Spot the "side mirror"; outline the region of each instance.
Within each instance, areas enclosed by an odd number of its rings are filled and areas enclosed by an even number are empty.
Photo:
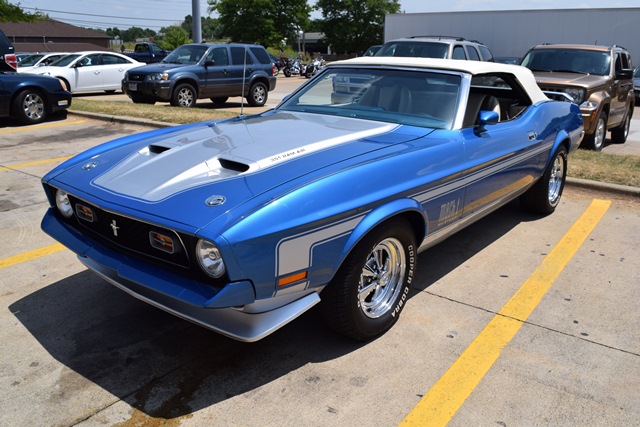
[[[485,131],[485,125],[493,125],[499,123],[499,116],[497,112],[489,110],[481,110],[479,113],[478,124],[475,129],[475,133],[480,133]]]
[[[215,65],[215,61],[213,60],[207,60],[204,62],[204,66],[206,67],[213,66]]]

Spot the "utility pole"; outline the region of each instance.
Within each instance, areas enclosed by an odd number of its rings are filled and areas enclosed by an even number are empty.
[[[201,16],[200,9],[200,4],[199,0],[192,0],[192,34],[194,43],[201,43],[202,41]]]

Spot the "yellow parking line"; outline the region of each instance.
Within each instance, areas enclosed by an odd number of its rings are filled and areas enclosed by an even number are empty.
[[[40,257],[58,252],[66,248],[61,244],[57,243],[41,248],[37,249],[21,254],[13,256],[0,260],[0,269],[12,266],[17,264],[35,259]]]
[[[545,258],[540,265],[462,354],[425,395],[401,423],[402,426],[445,426],[452,418],[498,358],[502,350],[516,334],[570,260],[609,208],[611,201],[593,200],[591,204],[578,220]]]
[[[13,170],[36,165],[66,160],[74,156],[63,156],[65,157],[60,157],[42,160],[19,164],[8,166],[0,166],[0,171]]]
[[[18,133],[36,129],[44,129],[72,125],[81,124],[87,122],[87,120],[75,120],[70,122],[67,121],[63,122],[51,123],[40,125],[25,126],[17,128],[7,129],[0,130],[0,135],[5,134],[14,133]]]

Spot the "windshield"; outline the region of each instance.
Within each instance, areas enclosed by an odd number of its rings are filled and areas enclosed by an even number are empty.
[[[335,68],[328,69],[279,106],[279,110],[313,113],[357,118],[440,129],[450,129],[453,124],[460,90],[461,76],[455,73],[410,71],[396,70],[352,68]]]
[[[70,64],[75,60],[81,56],[80,54],[71,54],[62,57],[48,65],[53,66],[66,66]]]
[[[40,59],[44,57],[44,54],[33,54],[35,55],[30,55],[22,59],[18,64],[20,66],[26,67],[27,66],[32,66],[36,64]]]
[[[412,57],[439,58],[447,58],[448,44],[437,42],[402,42],[391,42],[387,43],[377,52],[375,56],[389,56]]]
[[[610,54],[606,52],[590,50],[570,49],[538,49],[529,51],[523,60],[522,65],[534,71],[559,72],[566,72],[598,75],[602,76],[609,75],[610,69]]]
[[[186,64],[193,65],[198,63],[208,50],[208,46],[194,45],[184,45],[179,47],[162,60],[163,63]]]

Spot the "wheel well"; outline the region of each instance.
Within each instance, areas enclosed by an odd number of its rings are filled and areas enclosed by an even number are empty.
[[[253,80],[250,82],[248,91],[255,83],[259,82],[264,83],[267,88],[268,91],[269,87],[268,80],[265,78],[261,76],[260,76],[258,77],[257,77]]]
[[[417,212],[413,211],[408,211],[400,214],[394,217],[388,219],[398,218],[399,217],[405,219],[410,225],[414,233],[416,240],[417,246],[420,246],[426,234],[426,227],[423,216]]]
[[[196,93],[199,97],[200,92],[199,91],[199,86],[197,81],[193,79],[189,78],[182,78],[184,79],[177,80],[174,85],[173,88],[172,93],[178,85],[186,83],[189,84],[193,87],[196,92]]]

